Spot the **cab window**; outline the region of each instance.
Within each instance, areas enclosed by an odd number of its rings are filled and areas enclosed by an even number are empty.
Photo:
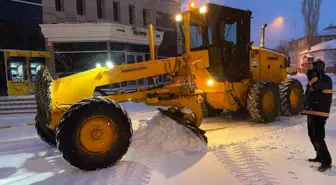
[[[9,72],[9,80],[16,83],[19,82],[24,82],[27,78],[27,74],[25,72],[25,60],[16,59],[13,59],[9,60],[9,66],[8,64]]]
[[[237,22],[232,22],[234,23],[228,24],[225,25],[224,36],[224,40],[230,42],[234,43],[232,44],[237,44]]]
[[[203,42],[202,31],[201,27],[195,26],[191,26],[190,28],[191,44],[191,48],[197,48],[203,45]]]
[[[43,64],[39,63],[32,63],[31,62],[30,67],[31,81],[34,82],[35,82],[36,78],[36,76],[38,72],[41,68],[41,65]]]
[[[211,28],[206,28],[199,26],[191,26],[190,29],[191,45],[191,49],[196,49],[206,47],[212,44],[212,32]]]

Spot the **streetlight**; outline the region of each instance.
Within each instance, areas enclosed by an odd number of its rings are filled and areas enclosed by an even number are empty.
[[[279,17],[275,20],[275,23],[282,24],[284,21],[285,20],[284,17],[281,16]]]
[[[279,24],[280,25],[284,23],[285,22],[290,22],[294,23],[295,34],[294,39],[294,43],[297,44],[296,37],[296,21],[294,20],[288,20],[281,16],[277,18],[274,22],[275,24]],[[288,54],[291,56],[293,56],[294,60],[294,62],[295,60],[297,64],[298,63],[298,59],[297,61],[298,55],[298,51],[296,50],[294,50],[292,54]]]
[[[274,22],[276,24],[283,24],[285,22],[293,22],[294,24],[295,33],[294,40],[296,40],[296,21],[294,20],[288,20],[281,16],[277,18]]]

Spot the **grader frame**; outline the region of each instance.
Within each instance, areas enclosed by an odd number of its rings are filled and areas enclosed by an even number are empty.
[[[286,67],[289,66],[287,57],[281,53],[264,48],[264,38],[265,24],[262,29],[262,47],[251,47],[250,38],[250,22],[251,12],[212,4],[208,4],[198,8],[191,4],[190,10],[176,16],[183,34],[185,50],[182,56],[158,60],[154,59],[154,49],[153,26],[149,25],[148,34],[151,60],[138,63],[97,68],[66,77],[53,80],[46,69],[39,71],[36,97],[38,110],[36,121],[37,132],[43,140],[52,145],[57,145],[63,156],[69,163],[83,170],[95,170],[111,166],[121,159],[128,149],[132,136],[132,124],[127,113],[118,103],[127,101],[142,102],[151,106],[166,106],[171,108],[167,110],[160,109],[161,113],[170,117],[195,132],[203,141],[207,142],[204,131],[199,128],[203,120],[204,104],[210,115],[217,115],[223,109],[237,111],[242,109],[247,110],[252,119],[259,122],[271,122],[277,117],[279,112],[287,116],[296,115],[301,111],[303,100],[303,92],[302,85],[294,79],[287,79]],[[159,75],[168,73],[171,78],[169,84],[147,88],[138,88],[131,92],[118,91],[101,97],[93,97],[96,88],[117,83]],[[192,25],[201,31],[202,43],[195,44]],[[229,35],[232,25],[236,26],[232,34],[236,40],[228,40],[225,35]]]

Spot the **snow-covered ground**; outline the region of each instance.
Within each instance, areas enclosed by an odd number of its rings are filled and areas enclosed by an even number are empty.
[[[36,134],[33,127],[21,126],[0,130],[0,185],[5,185],[9,184],[20,185],[32,184],[36,185],[49,184],[54,185],[63,184],[108,185],[106,184],[126,185],[197,184],[220,184],[237,185],[266,184],[303,185],[333,185],[336,181],[336,167],[322,174],[316,170],[318,164],[311,164],[305,160],[315,155],[307,134],[306,121],[306,116],[299,116],[288,118],[281,117],[272,124],[258,124],[242,119],[231,118],[222,116],[205,120],[201,128],[207,131],[206,135],[209,142],[207,146],[203,145],[190,131],[171,123],[169,119],[156,115],[157,111],[152,107],[128,103],[123,104],[129,112],[134,126],[134,139],[128,152],[118,165],[100,171],[90,172],[83,172],[70,166],[65,162],[56,149],[50,147],[41,141]],[[326,129],[326,141],[333,158],[336,159],[336,107],[332,107],[332,116],[328,121]],[[10,118],[0,117],[0,125],[19,125],[33,122],[34,115],[24,115]],[[306,83],[305,76],[294,76],[302,81],[305,86]]]

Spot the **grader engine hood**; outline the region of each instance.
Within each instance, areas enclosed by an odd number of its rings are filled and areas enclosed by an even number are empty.
[[[61,117],[63,112],[67,110],[70,106],[86,98],[93,97],[96,88],[117,83],[145,78],[179,71],[182,65],[180,56],[175,58],[170,58],[151,61],[138,62],[133,64],[127,64],[110,67],[99,67],[72,75],[65,77],[53,80],[49,72],[46,68],[40,70],[36,78],[36,99],[38,112],[38,116],[41,122],[53,128],[58,123],[57,119]],[[120,102],[128,101],[128,96],[114,96],[110,97],[115,101]],[[133,95],[132,99],[143,99],[146,95],[146,93],[138,93],[137,95]],[[202,52],[198,52],[200,56],[204,51]],[[58,118],[54,117],[57,113]]]
[[[97,69],[87,71],[66,77],[60,78],[53,80],[53,79],[47,68],[42,68],[36,76],[36,93],[35,95],[37,107],[37,117],[39,118],[39,122],[49,127],[55,127],[55,119],[53,119],[59,112],[63,112],[72,104],[77,102],[82,99],[90,97],[93,95],[94,87],[102,81],[108,81],[109,76],[104,73],[109,71]]]

